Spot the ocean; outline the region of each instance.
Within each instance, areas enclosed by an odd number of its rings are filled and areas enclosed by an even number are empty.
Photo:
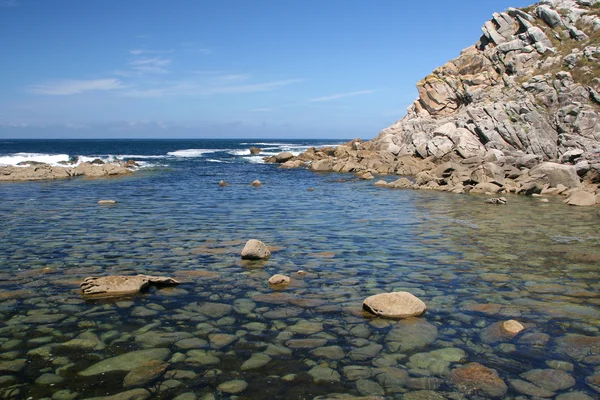
[[[113,178],[0,183],[0,399],[83,399],[122,394],[118,398],[187,399],[339,399],[375,395],[390,399],[499,398],[515,398],[527,390],[549,397],[573,391],[597,399],[596,372],[600,363],[600,237],[598,208],[567,207],[558,196],[543,204],[536,197],[508,196],[508,205],[486,205],[484,196],[379,188],[350,174],[314,173],[305,169],[289,170],[262,163],[262,157],[288,150],[296,154],[313,146],[337,145],[344,141],[310,140],[0,140],[0,165],[35,160],[53,163],[71,159],[135,160],[142,166],[133,175]],[[178,287],[152,288],[138,295],[115,299],[85,300],[78,287],[85,277],[136,274],[171,276],[183,282]],[[362,311],[362,301],[371,294],[408,290],[428,304],[423,316],[400,321],[372,317]],[[242,262],[239,254],[248,239],[260,239],[273,249],[268,262]],[[482,383],[480,374],[468,375],[473,362],[482,365],[500,378]],[[268,278],[277,273],[288,275],[292,282],[286,289],[269,288]],[[500,326],[507,320],[518,320],[526,330],[508,337]],[[97,205],[100,199],[115,199],[115,205]],[[260,155],[250,155],[251,145],[263,149]],[[256,178],[262,186],[250,186]]]

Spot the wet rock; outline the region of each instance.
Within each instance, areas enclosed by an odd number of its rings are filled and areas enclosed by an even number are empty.
[[[340,382],[341,378],[340,374],[336,371],[328,367],[324,366],[316,365],[312,369],[308,371],[308,374],[313,377],[313,381],[316,383],[331,383]]]
[[[240,380],[234,380],[226,382],[225,382],[219,385],[217,388],[219,391],[230,394],[237,394],[242,392],[246,389],[248,385],[246,381]]]
[[[480,335],[480,339],[485,343],[490,344],[510,340],[523,330],[525,328],[518,321],[512,320],[507,321],[501,321],[494,323],[487,327],[481,330]]]
[[[261,260],[270,258],[271,253],[266,245],[262,242],[258,240],[254,239],[250,239],[245,245],[241,253],[241,258],[248,260]]]
[[[530,382],[540,387],[552,392],[567,389],[575,385],[575,380],[571,375],[564,371],[552,369],[533,369],[521,374],[520,376]]]
[[[289,277],[285,275],[280,274],[276,274],[269,278],[269,284],[275,286],[284,286],[289,285],[291,281]]]
[[[454,348],[444,348],[425,353],[417,353],[410,357],[408,366],[411,368],[426,369],[430,371],[432,375],[442,376],[447,373],[451,363],[459,362],[467,358],[467,354],[462,349]]]
[[[375,343],[371,343],[362,347],[356,348],[350,351],[349,355],[351,359],[359,361],[371,359],[375,357],[383,348],[383,346],[379,344]]]
[[[85,400],[145,400],[150,398],[151,394],[148,390],[139,388],[138,389],[134,389],[116,394],[111,396],[106,396],[89,398]]]
[[[350,381],[355,381],[359,379],[369,379],[372,375],[372,368],[364,366],[345,366],[343,369],[343,374],[346,379]]]
[[[175,345],[177,348],[187,350],[185,349],[190,349],[207,348],[209,343],[205,340],[198,338],[186,338],[188,339],[183,339],[176,342]]]
[[[547,334],[539,332],[531,332],[523,334],[518,340],[518,343],[527,345],[544,347],[549,341],[551,337]]]
[[[418,391],[414,391],[407,393],[403,395],[402,400],[444,400],[447,398],[437,392],[429,390],[420,390]]]
[[[98,204],[104,205],[108,205],[115,204],[118,202],[116,200],[108,199],[102,199],[104,200],[100,200],[99,199]]]
[[[266,354],[257,353],[259,354],[253,354],[250,359],[246,360],[241,366],[241,370],[246,371],[244,370],[249,370],[263,367],[265,365],[271,361],[271,357]]]
[[[261,153],[262,151],[263,150],[259,148],[254,146],[251,146],[249,149],[251,155],[256,155]]]
[[[41,385],[51,385],[56,384],[61,382],[65,379],[57,375],[50,373],[45,373],[38,377],[35,381],[35,383]]]
[[[20,372],[25,366],[28,360],[24,359],[14,359],[16,360],[6,361],[0,362],[0,372]]]
[[[76,399],[79,395],[79,393],[66,389],[62,389],[64,390],[59,390],[53,393],[52,398],[52,400],[72,400]]]
[[[222,180],[220,180],[218,184],[221,188],[222,187],[228,186],[228,183],[226,181]]]
[[[407,352],[422,348],[434,342],[438,336],[438,331],[436,327],[423,319],[415,318],[409,318],[404,320],[397,322],[395,326],[390,330],[385,339],[388,346],[392,351]]]
[[[377,368],[374,373],[380,385],[389,393],[396,393],[403,392],[405,387],[408,380],[408,373],[404,370],[399,368],[391,367],[383,367],[381,368]]]
[[[588,386],[597,392],[600,393],[600,373],[596,373],[596,374],[586,377],[585,381]]]
[[[185,360],[186,363],[197,364],[204,366],[213,365],[217,365],[222,361],[218,357],[211,353],[207,351],[203,350],[190,350],[186,353],[188,357]]]
[[[104,344],[96,334],[92,332],[84,332],[75,339],[73,339],[62,344],[63,347],[70,348],[78,349],[95,350],[102,350],[105,346]]]
[[[368,396],[368,395],[381,396],[385,395],[385,390],[377,383],[371,380],[361,379],[356,382],[356,386],[358,391],[361,395]]]
[[[516,379],[510,381],[510,386],[518,392],[523,394],[542,398],[546,398],[554,396],[554,393],[545,389],[539,387],[531,383],[521,380]]]
[[[152,360],[132,370],[125,376],[123,384],[124,388],[133,387],[141,387],[149,385],[163,375],[167,369],[169,365],[165,362],[158,360]]]
[[[319,322],[313,322],[305,320],[302,320],[294,325],[288,327],[287,329],[292,332],[296,334],[307,335],[311,335],[323,331],[323,324]]]
[[[106,359],[95,364],[80,372],[80,376],[92,376],[115,371],[121,371],[125,372],[130,371],[150,361],[155,360],[165,361],[169,356],[170,352],[168,349],[158,348],[159,349],[140,350],[127,353]]]
[[[322,347],[315,349],[310,352],[311,355],[317,358],[322,358],[336,360],[343,359],[345,355],[343,349],[339,346],[330,346],[326,347]]]
[[[255,180],[250,184],[255,187],[260,187],[262,184],[259,180]]]
[[[384,293],[371,296],[364,300],[363,305],[363,309],[373,314],[389,318],[405,318],[422,315],[426,309],[426,305],[420,299],[408,292],[393,292],[389,293]]]
[[[180,283],[171,277],[165,277],[142,275],[135,276],[117,276],[89,277],[85,278],[81,286],[84,296],[102,297],[107,296],[116,296],[137,293],[151,285],[164,286],[178,285]]]
[[[232,305],[221,303],[205,302],[198,307],[197,311],[204,315],[214,318],[219,318],[223,317],[228,314],[230,314],[233,309]]]
[[[556,397],[556,400],[594,400],[593,398],[586,394],[582,392],[571,392],[563,394],[562,394]]]
[[[503,380],[498,376],[496,372],[478,363],[470,363],[463,366],[453,369],[450,374],[450,380],[462,393],[470,394],[481,393],[492,398],[502,398],[506,393],[508,389]]]
[[[574,365],[571,363],[559,360],[548,360],[544,363],[550,368],[567,372],[572,372],[574,369]]]
[[[141,344],[145,348],[151,348],[162,347],[167,346],[175,342],[192,337],[190,333],[182,331],[180,332],[163,332],[151,330],[147,332],[135,335],[135,342]]]
[[[209,336],[210,344],[211,348],[215,349],[219,349],[227,346],[232,343],[238,339],[238,337],[234,335],[228,334],[216,333],[218,334],[210,334]]]
[[[557,346],[556,351],[560,354],[567,356],[574,360],[586,363],[586,361],[592,361],[589,359],[600,355],[600,337],[594,336],[574,335],[564,336],[556,340]]]

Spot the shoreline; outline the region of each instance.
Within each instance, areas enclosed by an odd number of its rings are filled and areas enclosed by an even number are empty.
[[[92,162],[84,162],[77,164],[69,164],[54,166],[50,164],[37,162],[26,162],[21,165],[16,165],[0,166],[0,182],[17,182],[66,179],[77,177],[100,178],[105,178],[132,174],[138,163],[133,162],[105,163],[101,161],[94,161]]]

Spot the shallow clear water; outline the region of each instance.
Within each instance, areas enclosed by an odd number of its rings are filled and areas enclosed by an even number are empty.
[[[117,394],[136,387],[123,387],[128,368],[88,376],[82,372],[104,359],[143,349],[168,349],[158,357],[169,362],[166,374],[142,384],[157,399],[172,399],[181,394],[246,399],[308,399],[333,393],[386,396],[390,398],[489,398],[485,391],[460,387],[449,378],[449,371],[472,361],[494,369],[508,386],[507,399],[523,395],[520,375],[532,369],[564,368],[576,384],[552,391],[551,397],[577,390],[593,398],[599,394],[586,381],[600,366],[600,343],[564,346],[564,340],[581,335],[597,339],[600,325],[600,237],[598,208],[569,208],[553,197],[548,204],[531,198],[510,197],[506,206],[484,204],[485,197],[422,191],[382,189],[344,174],[317,174],[304,170],[282,170],[272,165],[254,164],[222,151],[222,163],[208,162],[206,153],[190,159],[164,158],[159,167],[145,169],[130,177],[102,180],[77,180],[0,184],[0,398],[87,398]],[[179,287],[158,289],[125,299],[83,301],[78,284],[87,276],[139,273],[172,276],[184,282]],[[408,290],[429,305],[425,315],[407,324],[364,315],[360,303],[374,293]],[[276,250],[266,263],[241,262],[239,254],[246,240],[260,239]],[[511,319],[519,320],[527,329],[513,338],[494,338],[490,325]],[[424,362],[416,355],[440,349],[462,349],[465,353],[461,360]],[[86,150],[83,143],[77,149],[45,151],[70,154],[128,154],[135,149]],[[166,142],[153,145],[151,155],[211,145],[196,142],[193,147]],[[289,275],[293,282],[286,290],[274,291],[266,282],[275,272]],[[223,383],[243,380],[248,387],[232,395]],[[215,147],[242,149],[250,145],[222,143]],[[99,199],[117,199],[116,206],[97,205]],[[256,178],[264,184],[259,189],[248,185]],[[224,179],[231,185],[219,188],[218,180]]]

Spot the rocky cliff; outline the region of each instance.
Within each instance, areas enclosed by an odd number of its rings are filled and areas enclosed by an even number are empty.
[[[410,107],[406,116],[382,132],[369,144],[368,149],[389,152],[395,155],[413,155],[424,158],[433,157],[440,159],[453,152],[464,158],[483,156],[490,150],[496,150],[509,155],[523,153],[538,155],[544,160],[599,162],[600,136],[600,0],[544,0],[533,6],[496,13],[482,28],[483,34],[476,44],[462,51],[459,57],[438,68],[417,84],[419,97]]]
[[[367,143],[356,140],[336,148],[312,149],[297,157],[270,157],[265,161],[283,163],[282,168],[295,168],[307,165],[314,171],[354,172],[363,179],[373,179],[375,174],[414,175],[414,181],[402,178],[394,182],[377,181],[377,186],[479,193],[565,194],[570,205],[600,205],[600,0],[544,0],[524,9],[511,9],[494,15],[482,28],[482,35],[476,44],[462,51],[459,57],[438,68],[417,84],[419,98],[409,107],[408,114]]]

